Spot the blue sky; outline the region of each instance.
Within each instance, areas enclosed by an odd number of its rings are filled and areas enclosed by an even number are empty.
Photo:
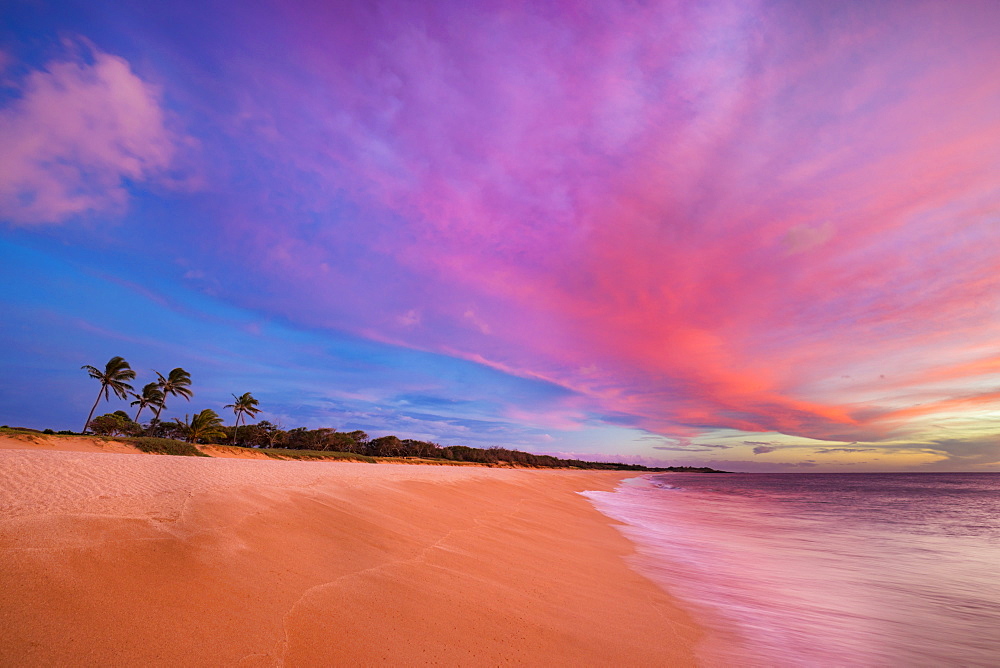
[[[234,393],[253,392],[266,418],[286,426],[331,427],[477,446],[499,445],[548,453],[749,470],[1000,470],[1000,269],[1000,129],[1000,47],[995,37],[1000,8],[995,2],[725,2],[712,0],[536,6],[505,2],[226,2],[13,2],[0,22],[0,239],[3,261],[0,423],[78,430],[98,388],[80,369],[122,354],[138,372],[137,387],[178,365],[192,373],[195,400],[169,403],[168,417],[225,405]]]

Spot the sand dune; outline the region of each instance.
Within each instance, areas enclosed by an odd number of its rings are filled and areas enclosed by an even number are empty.
[[[53,436],[41,434],[19,433],[0,433],[0,450],[7,449],[36,449],[52,451],[59,451],[143,454],[133,446],[123,442],[91,436]]]
[[[625,565],[631,545],[575,491],[611,488],[627,474],[617,473],[219,459],[6,449],[0,458],[0,665],[201,665],[210,666],[441,665],[690,665],[699,631],[666,594]]]

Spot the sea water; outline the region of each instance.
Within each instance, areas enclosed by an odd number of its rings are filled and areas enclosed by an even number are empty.
[[[704,664],[714,666],[1000,666],[1000,473],[796,474],[677,474],[651,475],[626,481],[614,492],[585,492],[599,510],[622,523],[621,529],[637,546],[632,565],[673,594],[709,631],[712,640],[698,650]]]

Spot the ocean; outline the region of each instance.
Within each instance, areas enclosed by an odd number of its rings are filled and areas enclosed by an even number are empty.
[[[884,666],[889,667],[1000,666],[1000,473],[755,474],[680,474],[650,475],[625,481],[616,491],[584,493],[600,511],[622,523],[621,529],[637,547],[632,566],[664,587],[711,632],[712,640],[699,649],[699,656],[708,666]]]

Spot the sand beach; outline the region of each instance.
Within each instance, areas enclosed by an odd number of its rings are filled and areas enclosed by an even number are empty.
[[[577,491],[613,489],[629,473],[182,457],[138,454],[127,446],[77,439],[0,437],[0,665],[318,666],[323,665],[692,665],[701,631],[664,591],[628,567],[631,544]]]

